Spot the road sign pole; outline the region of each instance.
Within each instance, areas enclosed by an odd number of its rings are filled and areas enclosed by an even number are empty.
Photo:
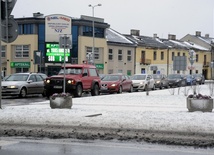
[[[1,43],[2,37],[2,31],[0,27],[0,66],[1,66],[0,69],[0,73],[2,73],[2,59],[1,61],[2,57],[2,47]],[[2,84],[2,78],[0,78],[0,109],[2,109],[1,105],[2,95],[1,82]],[[0,18],[1,16],[1,10],[0,12]],[[1,19],[0,21],[0,25],[1,27]],[[0,9],[1,7],[1,2],[0,4]]]

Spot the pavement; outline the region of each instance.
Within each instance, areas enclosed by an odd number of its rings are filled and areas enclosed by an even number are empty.
[[[174,88],[154,91],[150,91],[148,95],[144,92],[140,92],[117,94],[86,97],[72,99],[72,109],[51,109],[49,100],[43,102],[31,103],[30,105],[18,106],[3,106],[3,109],[0,109],[0,136],[22,136],[40,138],[46,137],[51,138],[73,138],[86,140],[88,139],[92,140],[96,139],[107,140],[116,140],[140,142],[144,141],[152,143],[158,143],[205,147],[214,147],[214,112],[189,112],[186,106],[186,97],[193,91],[194,87],[184,87],[180,88]],[[209,95],[212,89],[209,84],[206,84],[195,87],[198,93],[206,94]]]

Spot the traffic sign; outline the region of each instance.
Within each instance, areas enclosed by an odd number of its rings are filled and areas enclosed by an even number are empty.
[[[16,39],[18,35],[18,25],[16,21],[12,18],[10,18],[9,20],[8,18],[8,23],[7,25],[6,20],[3,20],[2,23],[1,29],[2,35],[1,33],[2,40],[3,42],[10,43],[16,40]],[[8,34],[7,32],[8,29]]]

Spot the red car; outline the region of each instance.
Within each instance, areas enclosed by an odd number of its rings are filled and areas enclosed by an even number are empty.
[[[117,94],[124,92],[133,92],[133,88],[132,81],[127,75],[119,74],[107,74],[101,81],[101,90],[100,88],[101,93],[119,93]]]

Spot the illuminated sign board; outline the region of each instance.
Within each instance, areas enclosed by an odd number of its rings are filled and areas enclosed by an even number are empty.
[[[45,62],[48,63],[63,63],[64,61],[64,50],[63,48],[59,48],[59,43],[51,42],[46,42],[45,47]],[[70,49],[65,49],[65,62],[70,62]]]

